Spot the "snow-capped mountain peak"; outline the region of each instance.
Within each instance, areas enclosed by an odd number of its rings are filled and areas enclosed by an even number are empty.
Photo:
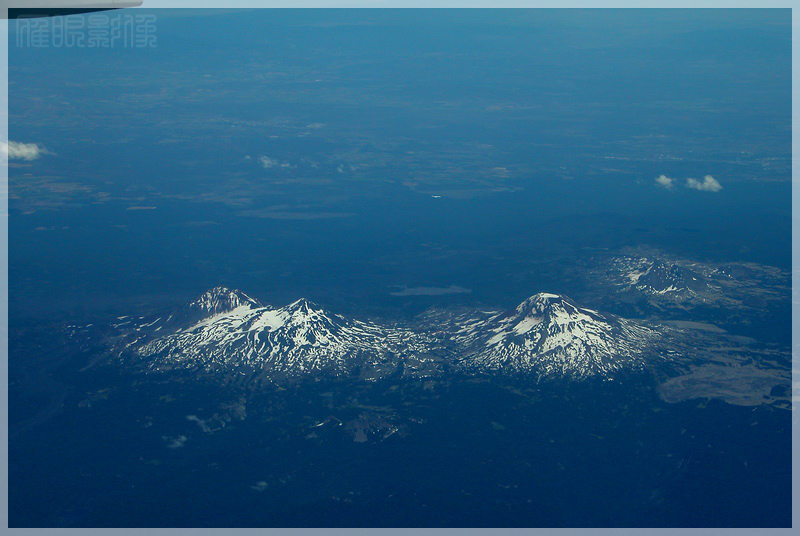
[[[135,344],[127,346],[137,361],[149,369],[187,369],[218,373],[243,373],[247,378],[255,374],[273,379],[302,375],[314,371],[347,376],[355,371],[367,378],[379,377],[404,368],[404,357],[412,357],[416,366],[426,359],[426,346],[422,336],[407,329],[350,319],[327,311],[310,300],[302,299],[280,308],[265,306],[241,292],[218,286],[191,303],[193,309],[203,308],[206,314],[195,323],[146,339],[137,339]]]
[[[572,300],[565,296],[548,293],[538,293],[528,298],[517,306],[515,310],[517,315],[547,315],[553,318],[563,317],[568,317],[575,320],[590,320],[593,316],[597,316],[600,314],[591,309],[579,308]],[[591,316],[586,316],[588,312]]]
[[[567,297],[548,293],[540,293],[528,298],[509,313],[491,315],[482,320],[469,319],[462,322],[462,327],[454,336],[461,344],[464,357],[461,363],[465,368],[516,372],[531,371],[543,376],[586,377],[597,374],[608,374],[618,369],[641,366],[641,351],[655,334],[652,330],[620,318],[603,315],[593,310],[579,307]]]
[[[223,286],[218,286],[205,292],[200,296],[188,304],[188,309],[201,313],[210,315],[214,315],[230,311],[243,306],[250,308],[255,308],[263,306],[259,301],[238,290],[232,290]]]
[[[541,310],[555,303],[563,302],[564,297],[556,294],[546,293],[543,292],[535,294],[525,300],[516,307],[516,310],[521,313],[527,310]]]
[[[314,302],[305,298],[301,298],[282,308],[293,315],[307,315],[310,317],[332,315],[322,307]]]

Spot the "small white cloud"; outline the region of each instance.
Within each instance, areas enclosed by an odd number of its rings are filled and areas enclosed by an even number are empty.
[[[706,175],[702,182],[692,178],[688,178],[686,182],[686,187],[694,189],[701,191],[716,192],[720,191],[723,188],[720,184],[714,177],[710,175]]]
[[[263,155],[258,158],[259,163],[266,169],[275,167],[279,165],[278,161],[269,157]]]
[[[205,420],[200,419],[195,415],[186,415],[186,419],[191,421],[196,422],[203,432],[208,433],[212,432],[212,429],[207,425]]]
[[[297,167],[288,162],[282,162],[276,159],[263,155],[258,158],[258,162],[261,164],[264,169],[269,169],[276,168],[287,169],[294,168]]]
[[[265,481],[260,481],[255,483],[255,485],[251,485],[250,488],[254,490],[259,492],[263,492],[268,487],[268,483]]]
[[[170,449],[174,449],[183,447],[188,438],[184,435],[180,435],[175,437],[162,436],[162,439],[167,443],[166,447]]]
[[[350,164],[339,164],[337,167],[337,172],[339,173],[343,173],[356,171],[357,167],[356,165]]]
[[[35,143],[24,143],[13,141],[4,142],[0,141],[0,159],[4,160],[23,160],[30,161],[38,159],[43,154],[49,153],[45,148]]]
[[[658,185],[666,189],[673,189],[673,179],[666,176],[662,174],[657,179],[656,177],[655,181]]]

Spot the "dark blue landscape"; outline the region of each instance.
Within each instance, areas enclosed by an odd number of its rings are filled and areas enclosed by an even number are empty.
[[[105,16],[155,15],[156,47],[23,46],[21,23],[9,25],[9,281],[9,526],[17,527],[787,527],[791,525],[791,229],[791,11],[785,10],[289,10],[122,10]],[[69,16],[86,33],[90,14]]]

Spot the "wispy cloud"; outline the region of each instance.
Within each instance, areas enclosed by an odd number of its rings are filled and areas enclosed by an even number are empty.
[[[296,167],[288,162],[282,162],[276,159],[263,155],[258,158],[258,161],[264,169],[281,168],[287,169],[288,168],[292,168]]]
[[[207,425],[205,420],[200,419],[195,415],[186,415],[186,419],[191,421],[196,422],[203,432],[207,433],[212,432],[212,429]]]
[[[0,140],[0,157],[3,161],[10,160],[23,160],[30,161],[38,159],[43,154],[48,154],[48,152],[44,147],[34,143],[24,143],[13,141],[4,142]]]
[[[673,189],[673,179],[666,176],[662,174],[654,180],[660,186],[666,189]]]
[[[337,172],[341,174],[348,172],[351,172],[356,171],[357,168],[358,167],[352,164],[346,163],[344,164],[339,164],[337,167]]]
[[[267,156],[262,155],[258,159],[259,163],[266,169],[276,167],[281,164],[276,160]]]
[[[268,485],[269,484],[265,481],[260,481],[255,483],[255,485],[251,485],[250,488],[256,491],[261,492],[262,492],[267,489]]]
[[[723,188],[717,180],[712,175],[706,175],[702,182],[696,179],[688,178],[686,182],[686,187],[689,188],[701,191],[714,192],[719,192]]]
[[[183,447],[185,443],[188,439],[185,435],[180,435],[176,437],[161,436],[166,443],[167,441],[166,447],[170,449],[174,449]]]

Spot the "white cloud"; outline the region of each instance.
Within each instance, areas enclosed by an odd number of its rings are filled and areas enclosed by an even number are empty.
[[[175,449],[183,447],[188,438],[184,435],[180,435],[175,437],[162,436],[162,439],[167,443],[166,447],[170,449]]]
[[[348,171],[352,172],[356,170],[357,168],[355,165],[351,164],[339,164],[337,167],[337,172],[340,173],[344,173]]]
[[[38,159],[43,154],[48,154],[47,150],[38,144],[34,143],[24,143],[13,141],[4,142],[0,141],[0,159],[4,160],[23,160],[30,161]]]
[[[261,155],[258,159],[259,163],[266,169],[278,166],[279,162],[276,160],[266,156]]]
[[[251,485],[250,488],[254,490],[259,492],[263,492],[268,486],[268,483],[265,481],[260,481],[255,484],[256,485]]]
[[[263,155],[258,158],[258,162],[261,164],[264,169],[278,168],[287,169],[297,167],[288,162],[282,162],[276,159]]]
[[[660,186],[667,189],[673,189],[673,179],[666,176],[662,174],[654,181]]]
[[[686,187],[694,189],[701,191],[716,192],[720,191],[723,188],[720,184],[714,177],[710,175],[706,175],[702,182],[692,178],[688,178],[686,182]]]
[[[203,432],[208,433],[212,432],[212,429],[207,425],[205,420],[200,419],[195,415],[186,415],[186,419],[191,421],[196,422]]]

